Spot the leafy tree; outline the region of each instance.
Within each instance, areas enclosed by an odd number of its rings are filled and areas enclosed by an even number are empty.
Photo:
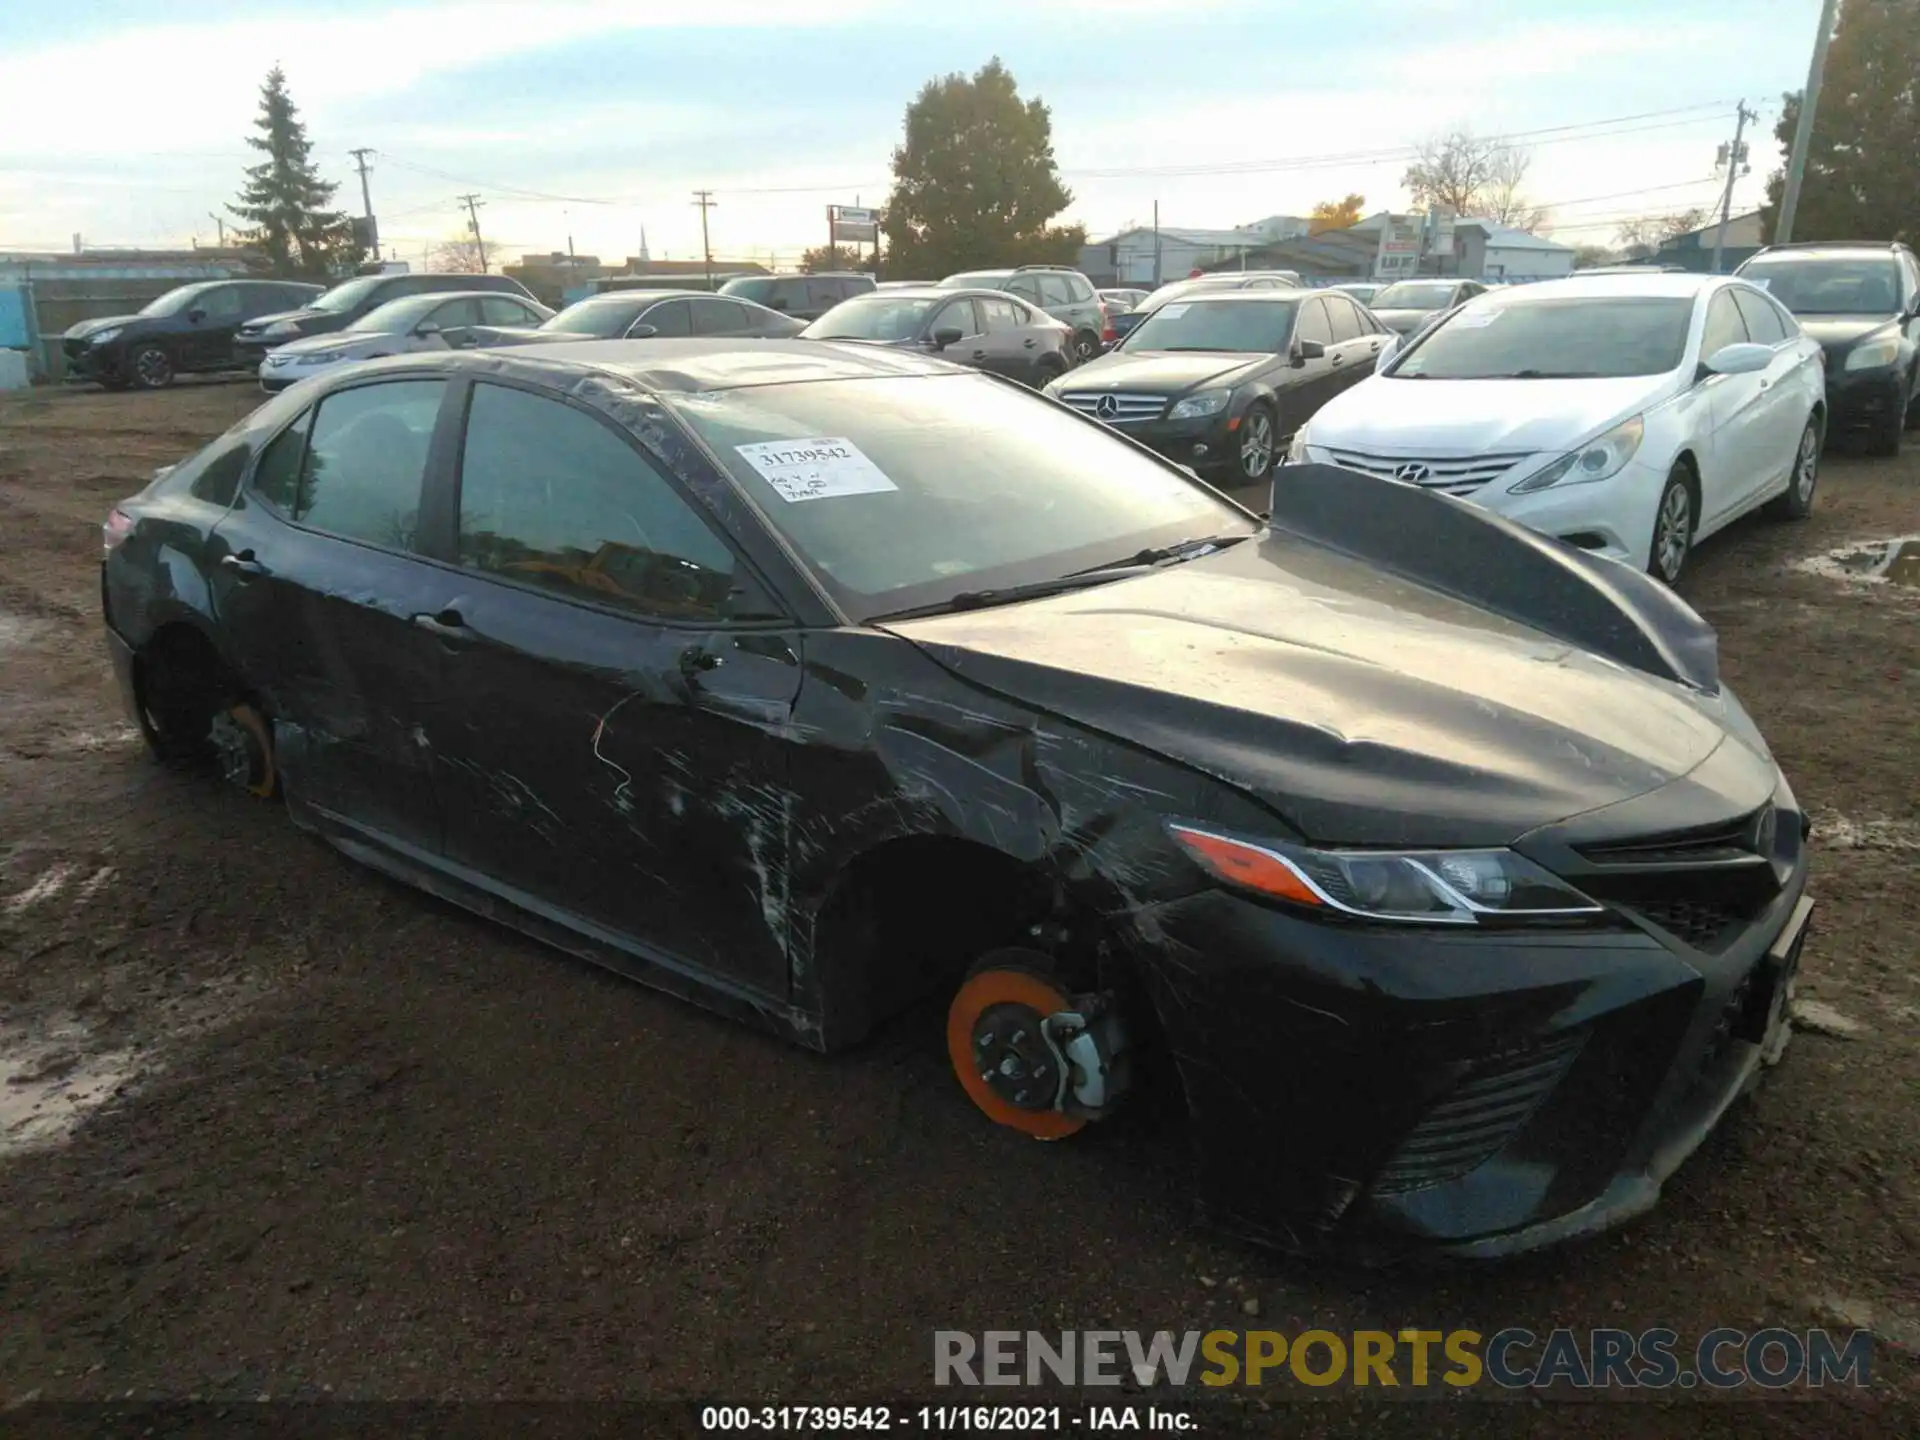
[[[1575,245],[1575,257],[1574,264],[1576,270],[1585,269],[1612,264],[1615,260],[1615,253],[1605,246],[1594,244]]]
[[[845,271],[866,271],[873,268],[874,262],[867,251],[859,246],[842,246],[837,244],[811,248],[805,251],[801,257],[800,270],[809,273]]]
[[[1310,212],[1309,235],[1317,235],[1329,231],[1346,229],[1356,224],[1362,217],[1365,202],[1364,195],[1351,193],[1340,200],[1318,202]]]
[[[1911,243],[1920,237],[1920,73],[1920,4],[1913,0],[1844,0],[1828,51],[1794,226],[1794,239],[1904,239]],[[1784,166],[1770,177],[1761,213],[1763,240],[1771,244],[1785,181]],[[1799,117],[1801,95],[1786,94],[1775,134],[1789,148]]]
[[[1523,185],[1531,163],[1531,151],[1479,137],[1464,128],[1427,139],[1418,146],[1416,158],[1401,179],[1416,206],[1450,208],[1459,218],[1483,218],[1521,229],[1531,229],[1546,223],[1546,212],[1527,198]]]
[[[266,156],[262,163],[249,167],[238,201],[227,208],[246,225],[241,242],[264,253],[275,275],[324,278],[352,267],[362,255],[347,216],[328,207],[338,186],[321,179],[311,159],[311,144],[286,87],[284,72],[275,65],[261,88],[261,110],[247,143]]]
[[[956,72],[927,83],[906,110],[904,142],[893,152],[894,186],[885,219],[889,268],[894,272],[935,277],[970,268],[1027,263],[1074,263],[1085,240],[1085,227],[1050,225],[1074,198],[1059,179],[1052,150],[1050,112],[1042,100],[1021,101],[1012,76],[996,56],[970,78]]]

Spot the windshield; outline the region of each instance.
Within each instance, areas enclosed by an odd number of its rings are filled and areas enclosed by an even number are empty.
[[[207,288],[203,282],[174,288],[155,298],[136,313],[142,316],[155,317],[175,315],[186,309],[195,298]]]
[[[1391,379],[1611,378],[1659,374],[1674,370],[1682,362],[1694,301],[1687,297],[1597,297],[1525,301],[1470,306],[1416,340],[1387,374]]]
[[[371,294],[385,277],[381,276],[365,276],[341,283],[310,302],[310,308],[331,313],[342,313],[355,308]]]
[[[1449,284],[1398,283],[1376,292],[1369,303],[1374,309],[1432,311],[1446,308],[1451,302],[1455,287]]]
[[[371,333],[404,334],[419,324],[433,308],[448,297],[439,294],[401,298],[376,307],[344,328],[344,333]]]
[[[1772,296],[1795,314],[1842,314],[1889,315],[1899,308],[1899,277],[1895,262],[1890,258],[1832,259],[1778,259],[1752,264],[1740,270],[1740,277],[1767,289]]]
[[[1125,336],[1121,348],[1130,351],[1214,351],[1276,354],[1287,347],[1296,308],[1294,302],[1237,297],[1166,303],[1151,312]]]
[[[728,281],[720,287],[720,293],[734,296],[762,304],[773,294],[777,283],[777,277],[743,277]]]
[[[918,334],[929,310],[940,301],[930,298],[901,297],[872,294],[840,303],[802,331],[803,338],[824,339],[853,339],[875,341],[897,341],[910,339]]]
[[[539,326],[540,330],[598,338],[621,338],[642,312],[657,301],[659,297],[651,296],[644,299],[615,301],[597,300],[582,301],[568,307]]]
[[[667,398],[846,611],[858,620],[948,600],[961,592],[1019,585],[1129,560],[1140,550],[1198,537],[1254,534],[1259,524],[1171,466],[1073,413],[983,375],[955,375],[789,383]],[[794,500],[779,465],[782,442],[790,442],[816,493]],[[780,490],[748,456],[781,478]]]

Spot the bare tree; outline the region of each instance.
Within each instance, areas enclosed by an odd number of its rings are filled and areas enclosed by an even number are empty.
[[[1674,213],[1639,217],[1622,223],[1616,230],[1616,237],[1629,259],[1643,259],[1652,256],[1663,243],[1698,229],[1706,222],[1707,212],[1698,206]]]
[[[443,273],[485,273],[485,267],[481,264],[479,244],[471,238],[453,238],[441,242],[432,252],[430,263],[435,271]]]
[[[1523,187],[1531,162],[1531,151],[1475,136],[1469,129],[1458,129],[1422,142],[1402,181],[1416,204],[1447,207],[1463,218],[1480,217],[1525,230],[1545,222],[1546,212],[1526,198]]]

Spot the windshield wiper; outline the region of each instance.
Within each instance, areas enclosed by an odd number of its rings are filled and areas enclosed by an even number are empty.
[[[1599,378],[1597,372],[1585,371],[1568,371],[1560,372],[1529,368],[1511,372],[1489,375],[1479,378],[1490,379],[1554,379],[1577,378]]]
[[[1191,537],[1166,546],[1145,548],[1119,562],[1110,562],[1078,574],[1085,574],[1122,567],[1148,567],[1162,565],[1172,561],[1192,558],[1209,550],[1223,548],[1251,537],[1245,534]]]
[[[1107,566],[1012,586],[959,592],[947,600],[869,617],[870,622],[909,619],[929,615],[974,610],[1057,594],[1118,580],[1149,572],[1152,567],[1145,563]]]

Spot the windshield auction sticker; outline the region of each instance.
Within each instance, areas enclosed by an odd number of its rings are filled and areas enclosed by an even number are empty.
[[[737,445],[736,450],[768,483],[783,500],[792,503],[840,496],[897,491],[897,486],[847,437],[821,437]]]

